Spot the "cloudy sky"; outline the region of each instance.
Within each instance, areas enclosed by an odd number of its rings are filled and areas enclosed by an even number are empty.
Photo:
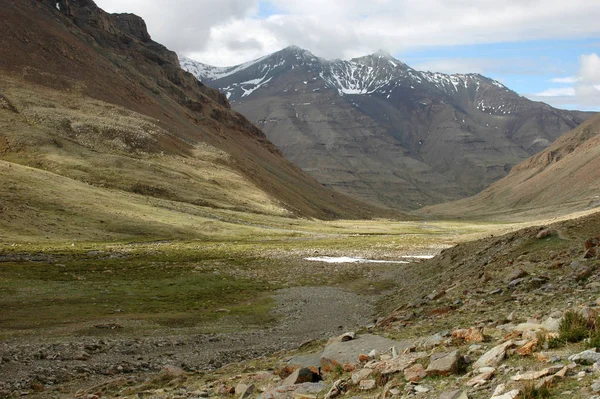
[[[455,73],[477,72],[499,80],[520,94],[564,108],[600,110],[600,0],[289,0],[96,0],[98,5],[109,12],[132,12],[145,18],[152,38],[181,54],[205,63],[220,66],[237,65],[294,44],[306,49],[321,57],[346,59],[371,53],[383,49],[416,69]]]

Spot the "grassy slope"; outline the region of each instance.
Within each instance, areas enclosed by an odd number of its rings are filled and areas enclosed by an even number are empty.
[[[561,137],[547,149],[514,167],[509,175],[475,196],[455,202],[423,208],[420,214],[450,217],[458,217],[466,215],[470,217],[480,217],[485,216],[506,219],[525,216],[566,213],[595,207],[599,205],[600,181],[598,173],[600,169],[600,115],[590,119],[577,128]]]
[[[17,115],[0,106],[0,159],[48,170],[90,184],[144,194],[149,196],[214,207],[275,214],[292,213],[302,216],[323,218],[350,217],[370,217],[392,213],[374,209],[327,189],[286,160],[261,132],[242,116],[230,110],[224,96],[205,86],[179,68],[176,55],[153,41],[143,41],[117,23],[114,17],[96,8],[92,2],[75,3],[59,12],[51,1],[41,2],[8,1],[0,10],[0,64],[1,93],[18,111]]]

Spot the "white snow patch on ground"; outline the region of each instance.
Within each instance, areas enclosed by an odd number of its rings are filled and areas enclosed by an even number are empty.
[[[421,259],[431,259],[435,257],[435,255],[405,255],[407,256],[402,256],[402,258],[406,258]]]
[[[406,261],[379,260],[366,259],[362,258],[348,257],[333,257],[323,256],[321,257],[309,257],[304,259],[306,260],[313,261],[317,261],[329,263],[396,263],[407,264],[411,262]]]

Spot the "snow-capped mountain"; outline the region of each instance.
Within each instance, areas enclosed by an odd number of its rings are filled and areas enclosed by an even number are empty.
[[[262,128],[270,139],[281,148],[285,155],[321,182],[348,194],[379,204],[407,209],[474,194],[508,173],[512,166],[544,148],[559,136],[581,123],[588,115],[576,112],[558,110],[522,97],[499,82],[478,74],[448,74],[418,71],[382,51],[352,60],[325,60],[295,45],[250,62],[232,67],[212,67],[180,56],[181,66],[207,85],[217,88],[226,95],[233,107]]]
[[[474,87],[478,90],[482,83],[495,85],[499,88],[510,91],[501,83],[476,74],[461,75],[463,74],[448,75],[439,73],[417,71],[382,51],[371,55],[350,60],[326,60],[315,56],[307,50],[292,46],[278,52],[240,65],[229,67],[215,67],[180,56],[181,67],[191,73],[204,83],[209,85],[218,81],[220,90],[225,93],[232,102],[236,102],[266,85],[278,76],[296,69],[303,69],[315,75],[312,79],[321,81],[325,88],[336,89],[340,95],[368,95],[377,93],[391,95],[395,89],[406,86],[414,89],[414,85],[431,86],[440,91],[448,93],[456,92]],[[241,82],[238,75],[244,75],[252,78]],[[226,78],[236,75],[234,80]],[[225,86],[224,82],[232,82]]]

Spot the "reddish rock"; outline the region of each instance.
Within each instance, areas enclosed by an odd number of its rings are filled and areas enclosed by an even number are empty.
[[[356,368],[355,366],[349,363],[345,363],[343,366],[343,370],[346,372],[351,372],[355,370]]]
[[[597,247],[590,247],[586,252],[584,256],[584,258],[589,259],[589,258],[593,258],[597,256]]]
[[[363,363],[367,362],[371,360],[369,356],[364,354],[360,354],[358,357],[358,361],[362,363]]]
[[[516,353],[522,356],[524,356],[531,355],[534,351],[537,345],[538,341],[539,340],[535,339],[528,342],[527,343],[516,350]]]
[[[420,364],[416,364],[404,370],[404,375],[406,380],[413,382],[417,382],[421,380],[427,376],[427,374],[424,367]]]
[[[461,339],[470,342],[484,342],[484,337],[480,329],[474,328],[470,328],[468,329],[462,329],[456,330],[452,333],[452,337],[457,339]]]

